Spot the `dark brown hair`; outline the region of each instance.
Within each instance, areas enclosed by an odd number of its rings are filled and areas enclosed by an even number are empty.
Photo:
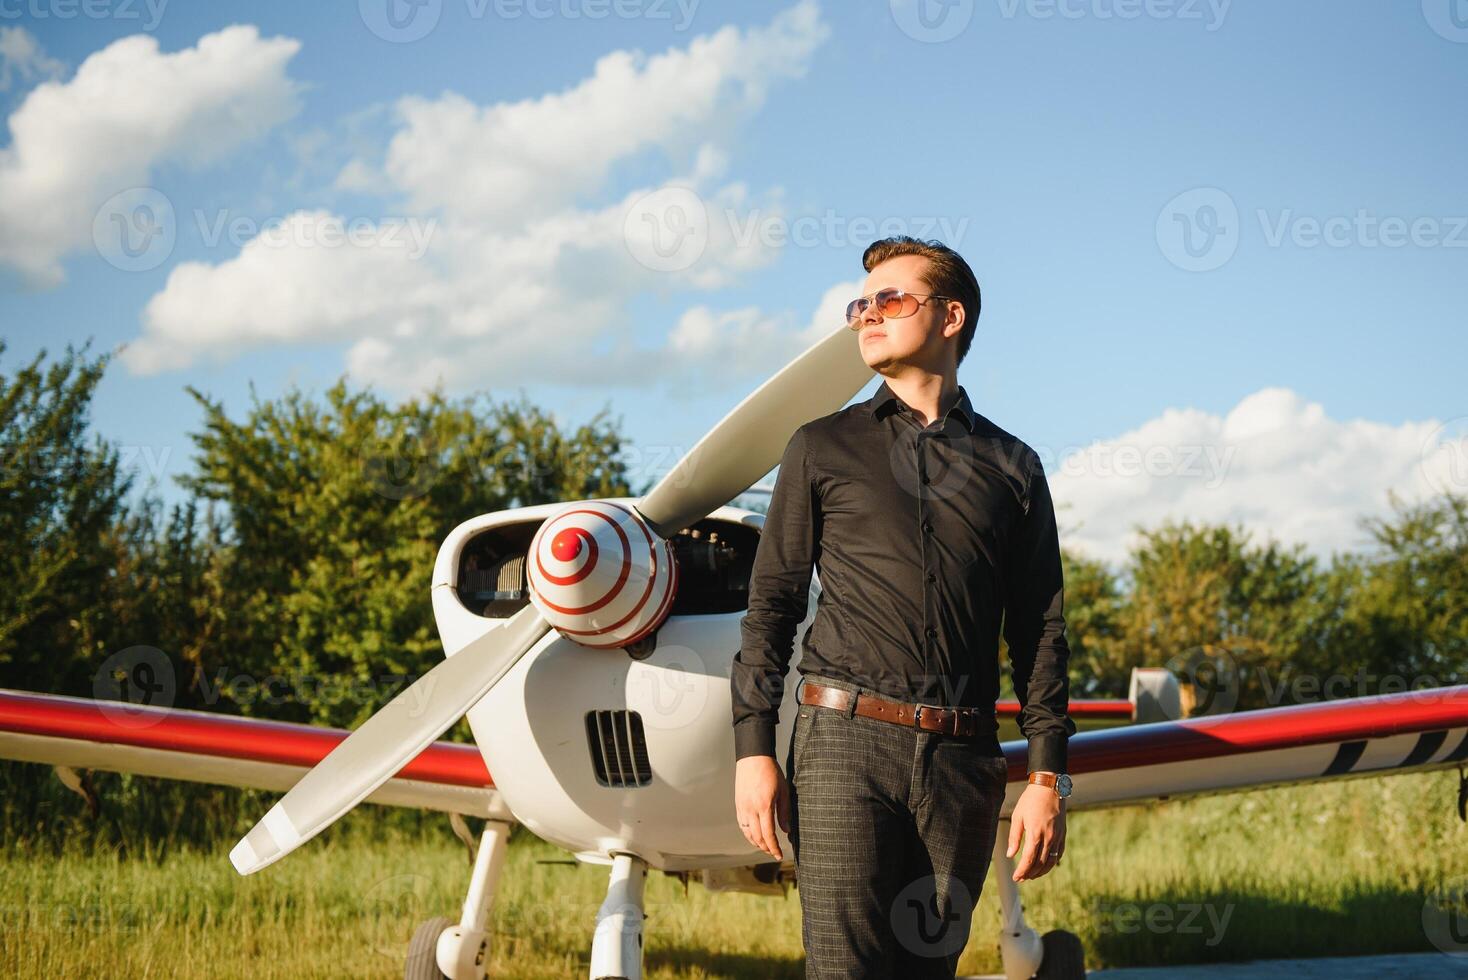
[[[956,364],[962,362],[972,342],[981,308],[980,287],[968,263],[954,250],[936,240],[923,240],[903,235],[876,240],[864,251],[862,262],[867,273],[883,262],[898,256],[917,255],[928,259],[926,267],[920,277],[933,294],[950,297],[960,302],[965,312],[965,321],[958,339]]]

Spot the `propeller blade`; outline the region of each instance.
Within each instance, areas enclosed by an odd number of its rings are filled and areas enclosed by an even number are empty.
[[[777,465],[795,429],[806,422],[838,410],[874,375],[860,353],[857,335],[844,325],[816,343],[744,399],[690,450],[635,508],[661,537],[669,538],[734,498]]]
[[[272,864],[329,826],[399,771],[478,702],[551,628],[534,605],[529,605],[499,626],[443,661],[373,715],[302,778],[231,851],[230,860],[243,876]]]

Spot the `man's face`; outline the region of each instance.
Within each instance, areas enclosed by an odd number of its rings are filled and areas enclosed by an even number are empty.
[[[913,316],[885,319],[872,304],[858,321],[858,343],[864,360],[875,372],[896,364],[917,364],[937,373],[942,369],[946,336],[956,335],[962,328],[962,307],[952,301],[927,299],[930,289],[921,277],[929,260],[916,255],[901,255],[884,261],[870,271],[862,285],[862,295],[870,296],[879,290],[890,287],[916,294],[923,299]]]

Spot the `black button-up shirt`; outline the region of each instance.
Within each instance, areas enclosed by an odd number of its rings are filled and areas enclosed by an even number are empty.
[[[803,424],[784,450],[753,567],[747,614],[741,620],[742,643],[731,677],[736,757],[775,754],[775,729],[796,630],[807,614],[812,567],[818,568],[822,587],[814,620],[804,635],[799,673],[840,677],[889,699],[947,706],[994,706],[999,690],[998,648],[1002,620],[1031,770],[1065,771],[1067,739],[1076,729],[1068,713],[1067,643],[1062,608],[1062,572],[1053,502],[1039,457],[1029,446],[974,411],[962,386],[942,417],[924,427],[884,381],[872,398]]]

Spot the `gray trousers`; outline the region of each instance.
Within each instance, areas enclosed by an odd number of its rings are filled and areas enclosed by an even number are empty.
[[[1007,780],[1007,766],[996,735],[957,736],[911,728],[818,705],[798,705],[785,768],[791,791],[790,833],[801,905],[807,978],[954,978],[991,857]],[[862,690],[842,680],[811,676],[809,680],[848,690]]]

